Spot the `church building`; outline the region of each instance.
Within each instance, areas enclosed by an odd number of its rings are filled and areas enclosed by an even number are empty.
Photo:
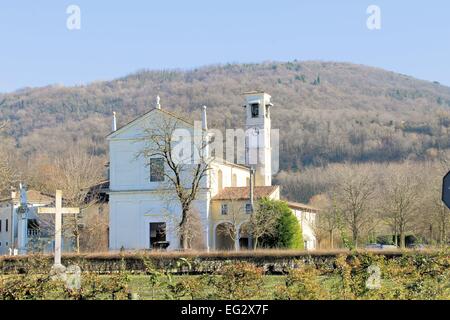
[[[164,160],[157,157],[147,159],[141,154],[147,143],[144,138],[151,128],[167,122],[174,121],[186,131],[196,135],[196,124],[166,110],[161,106],[158,98],[156,106],[143,115],[116,130],[116,119],[114,114],[113,131],[107,138],[109,145],[109,250],[125,249],[129,250],[154,248],[158,244],[165,243],[169,251],[181,248],[178,226],[181,218],[181,206],[175,194],[174,186],[167,182],[167,175],[162,174],[168,169]],[[251,248],[252,240],[245,230],[252,210],[252,202],[264,197],[280,200],[280,187],[272,184],[271,108],[272,110],[271,96],[265,92],[255,91],[244,94],[244,115],[246,119],[245,138],[245,155],[244,164],[227,161],[216,155],[212,156],[208,147],[204,151],[212,160],[209,164],[209,169],[200,182],[200,187],[192,206],[198,217],[196,225],[199,229],[202,250],[243,249]],[[317,210],[300,204],[288,203],[301,223],[306,249],[315,249],[314,221]],[[200,134],[210,140],[211,134],[207,124],[206,107],[203,108]],[[238,231],[238,237],[231,237],[226,231],[228,224],[233,224]],[[251,143],[251,135],[258,135],[257,145]],[[256,164],[251,161],[251,154],[258,154]]]

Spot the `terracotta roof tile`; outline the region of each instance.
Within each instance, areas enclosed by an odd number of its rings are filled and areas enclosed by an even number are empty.
[[[226,187],[220,192],[211,199],[214,200],[244,200],[249,199],[250,191],[250,187]],[[254,189],[254,198],[257,199],[265,197],[268,197],[274,193],[280,186],[256,186]]]
[[[27,193],[27,202],[30,203],[42,203],[46,204],[48,203],[52,203],[54,199],[54,197],[47,195],[35,190],[28,190]],[[16,201],[20,201],[20,192],[17,191],[14,200]],[[8,198],[1,199],[0,202],[11,201],[11,197],[6,197]]]
[[[28,191],[27,192],[27,200],[30,202],[35,202],[40,203],[51,202],[53,201],[53,197],[49,196],[35,190],[30,190]]]
[[[320,209],[316,208],[313,207],[302,203],[293,202],[289,201],[287,201],[288,206],[291,208],[295,209],[304,210],[310,212],[314,212],[316,213],[320,211]]]

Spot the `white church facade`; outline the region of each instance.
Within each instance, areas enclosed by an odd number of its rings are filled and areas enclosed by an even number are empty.
[[[144,138],[150,127],[173,120],[195,137],[195,124],[183,119],[161,107],[158,100],[156,107],[145,114],[116,130],[114,117],[113,131],[107,138],[109,145],[109,250],[140,250],[153,248],[156,243],[165,243],[169,250],[176,250],[181,248],[180,237],[177,229],[181,216],[181,206],[175,194],[174,188],[160,172],[167,169],[167,164],[163,160],[156,157],[149,160],[142,157],[142,151],[147,143]],[[263,92],[250,92],[245,95],[246,136],[245,143],[245,163],[239,164],[225,161],[218,158],[210,162],[210,168],[200,183],[199,191],[191,207],[198,216],[198,227],[201,231],[201,245],[204,250],[213,250],[237,248],[242,249],[251,247],[251,239],[245,234],[245,225],[251,212],[250,193],[250,154],[255,153],[259,155],[258,161],[252,166],[255,170],[252,192],[254,201],[262,197],[280,199],[280,187],[272,185],[272,168],[271,121],[270,113],[272,105],[270,95]],[[301,223],[306,249],[315,249],[314,222],[316,211],[309,207],[291,203],[290,206]],[[221,229],[227,223],[237,223],[239,238],[232,240],[225,237]],[[201,125],[202,138],[211,136],[207,126],[206,108],[204,108]],[[257,147],[249,142],[248,132],[256,132],[259,138]],[[209,158],[211,150],[204,148]]]

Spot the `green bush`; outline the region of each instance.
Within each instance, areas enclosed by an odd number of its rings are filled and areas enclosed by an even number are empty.
[[[273,200],[265,198],[259,201],[259,207],[269,211],[278,217],[277,220],[274,234],[263,236],[261,242],[261,246],[265,247],[287,249],[304,249],[301,226],[298,220],[286,202],[277,200]]]
[[[278,222],[277,231],[278,238],[277,247],[281,248],[292,249],[304,249],[303,243],[302,232],[300,224],[298,220],[293,213],[289,208],[285,202],[280,202],[280,208],[282,209],[280,217]]]

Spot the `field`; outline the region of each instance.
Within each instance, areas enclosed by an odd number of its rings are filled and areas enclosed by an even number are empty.
[[[130,256],[122,255],[121,262],[122,267],[115,271],[107,273],[84,271],[81,276],[80,287],[71,287],[64,281],[53,280],[49,274],[42,273],[48,266],[48,257],[35,257],[27,261],[35,267],[28,269],[18,269],[20,272],[6,272],[4,261],[0,260],[2,274],[0,274],[0,299],[12,300],[41,299],[76,299],[80,300],[103,299],[181,300],[190,299],[209,299],[222,300],[237,299],[320,300],[344,300],[390,299],[395,300],[424,299],[437,299],[450,300],[450,257],[448,251],[444,251],[382,253],[378,252],[353,252],[329,254],[323,259],[324,253],[316,256],[298,255],[289,261],[287,252],[281,253],[281,261],[267,258],[275,252],[264,255],[260,252],[255,254],[264,260],[250,260],[251,254],[224,254],[221,261],[220,254],[215,253],[213,261],[208,261],[208,265],[214,264],[215,270],[200,272],[198,268],[207,260],[204,256],[200,262],[188,254],[178,253],[169,253],[169,265],[160,264],[165,254],[153,255],[138,255],[144,267],[142,271],[128,269]],[[269,266],[285,261],[284,268],[274,271]],[[292,252],[289,257],[295,256]]]
[[[144,275],[130,276],[130,290],[138,295],[139,299],[146,300],[150,300],[155,299],[159,300],[164,299],[171,295],[171,291],[164,287],[160,287],[153,290],[150,277]],[[249,297],[249,299],[273,299],[273,294],[276,287],[282,285],[285,278],[282,276],[268,275],[263,277],[263,283],[261,293],[257,296]],[[191,280],[200,281],[201,276],[195,275],[185,276],[174,276],[173,282],[180,283]],[[211,288],[210,290],[206,290],[205,295],[213,294],[213,290]],[[190,297],[182,297],[187,299]]]

